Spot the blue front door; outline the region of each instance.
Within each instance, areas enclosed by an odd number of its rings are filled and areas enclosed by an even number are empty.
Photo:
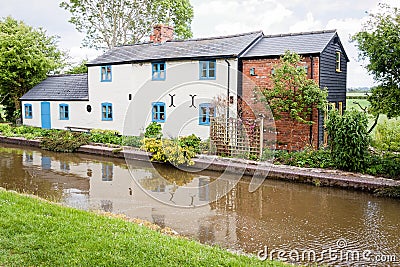
[[[45,129],[51,129],[51,120],[50,107],[50,103],[48,102],[42,102],[41,105],[41,120],[42,128]]]

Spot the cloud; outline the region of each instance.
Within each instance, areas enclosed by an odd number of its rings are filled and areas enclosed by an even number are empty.
[[[311,12],[308,12],[305,19],[298,22],[291,26],[290,25],[289,31],[292,32],[301,32],[308,31],[319,30],[322,28],[322,24],[321,21],[316,20]]]

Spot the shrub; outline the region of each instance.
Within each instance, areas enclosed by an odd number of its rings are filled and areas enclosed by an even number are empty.
[[[73,152],[81,146],[89,143],[89,138],[87,134],[78,132],[62,131],[53,131],[48,135],[43,138],[41,144],[41,148],[57,152]]]
[[[196,153],[200,153],[200,149],[201,139],[194,134],[192,134],[192,135],[179,138],[179,145],[183,148],[192,148]]]
[[[329,111],[329,118],[325,125],[328,132],[329,140],[329,145],[331,152],[331,157],[336,167],[343,170],[352,171],[363,171],[366,167],[366,162],[368,154],[368,150],[370,142],[370,138],[367,131],[368,120],[366,114],[355,110],[348,111],[342,116],[335,110]]]
[[[122,145],[122,137],[120,136],[118,131],[108,130],[94,129],[90,131],[90,142],[108,144]]]
[[[144,138],[143,141],[143,145],[141,148],[146,151],[152,153],[151,161],[169,162],[175,165],[183,165],[181,164],[193,165],[194,163],[191,158],[196,155],[192,147],[181,147],[178,140],[150,138]]]
[[[313,149],[306,149],[302,151],[291,152],[283,151],[276,151],[274,156],[275,158],[275,163],[277,163],[294,166],[300,167],[321,168],[334,168],[334,163],[332,159],[329,151],[322,149],[317,150]],[[270,151],[264,151],[264,155],[267,155],[269,159],[272,157]]]
[[[377,176],[381,176],[396,179],[400,179],[400,155],[398,155],[391,153],[386,153],[383,155],[371,154],[368,159],[368,167],[366,171],[366,173]]]
[[[152,122],[146,127],[145,134],[145,138],[152,138],[161,139],[162,137],[162,128],[160,124],[156,122]]]
[[[374,147],[380,150],[387,151],[389,151],[400,152],[400,120],[390,121],[390,122],[386,120],[384,122],[377,125],[374,136],[373,143]]]
[[[122,145],[127,146],[129,146],[139,148],[141,147],[143,139],[143,137],[139,136],[123,136],[122,139]]]

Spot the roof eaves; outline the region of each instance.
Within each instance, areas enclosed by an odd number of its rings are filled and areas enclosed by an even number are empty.
[[[177,61],[192,60],[213,59],[217,59],[221,58],[222,59],[232,58],[236,58],[240,57],[236,54],[227,54],[223,55],[215,55],[203,56],[189,57],[191,56],[185,57],[172,57],[158,58],[154,58],[139,60],[133,60],[125,61],[111,62],[95,63],[86,65],[89,67],[100,66],[107,64],[108,65],[115,65],[134,64],[147,62],[160,61]]]

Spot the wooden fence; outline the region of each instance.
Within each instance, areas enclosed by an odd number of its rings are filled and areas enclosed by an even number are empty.
[[[261,157],[263,146],[263,118],[252,120],[244,120],[233,118],[226,119],[225,117],[217,117],[213,118],[210,118],[210,137],[211,147],[213,147],[216,154],[222,156],[229,156],[241,158],[256,158]]]

